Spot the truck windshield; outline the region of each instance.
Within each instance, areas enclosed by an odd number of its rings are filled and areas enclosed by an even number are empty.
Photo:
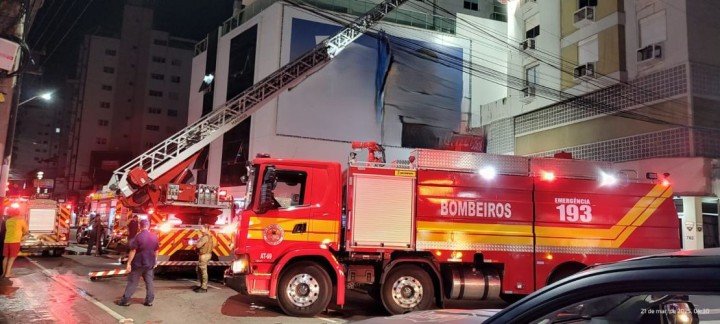
[[[251,210],[253,207],[253,200],[254,188],[256,184],[256,179],[259,167],[258,165],[247,165],[247,183],[245,201],[245,205],[244,210]]]

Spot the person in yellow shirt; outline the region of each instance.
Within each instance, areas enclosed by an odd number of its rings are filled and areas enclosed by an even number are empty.
[[[5,224],[6,228],[5,239],[3,249],[3,270],[2,277],[6,278],[11,276],[11,271],[13,264],[19,253],[21,240],[29,231],[28,226],[24,219],[20,216],[20,209],[12,207],[8,209],[9,218],[7,219]]]

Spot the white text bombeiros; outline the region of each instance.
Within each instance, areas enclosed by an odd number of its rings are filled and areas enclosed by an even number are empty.
[[[511,205],[510,203],[502,203],[462,200],[442,200],[440,206],[440,216],[480,217],[511,218],[512,214]]]

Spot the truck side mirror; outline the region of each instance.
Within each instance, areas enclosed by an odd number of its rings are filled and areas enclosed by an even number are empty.
[[[672,301],[665,303],[662,307],[662,314],[664,318],[666,323],[699,323],[699,317],[695,307],[691,302],[683,301]]]
[[[262,214],[276,207],[276,203],[274,197],[273,190],[275,189],[277,181],[276,174],[276,170],[274,166],[270,165],[266,167],[265,172],[261,186],[260,185],[259,201],[257,213]]]

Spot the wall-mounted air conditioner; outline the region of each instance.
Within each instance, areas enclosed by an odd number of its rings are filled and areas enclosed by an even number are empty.
[[[531,84],[526,86],[526,87],[522,89],[522,96],[520,100],[524,103],[528,103],[535,99],[536,88],[535,85]]]
[[[595,21],[595,6],[587,6],[582,8],[581,8],[574,13],[574,23],[573,23],[576,28],[581,28],[590,24]]]
[[[528,38],[520,44],[520,46],[521,50],[525,51],[526,50],[532,50],[536,48],[536,38]]]
[[[642,48],[637,51],[637,62],[648,62],[657,60],[662,59],[662,44],[652,44]]]
[[[595,77],[595,63],[593,62],[589,62],[578,66],[574,69],[574,76],[575,80],[581,80]]]

